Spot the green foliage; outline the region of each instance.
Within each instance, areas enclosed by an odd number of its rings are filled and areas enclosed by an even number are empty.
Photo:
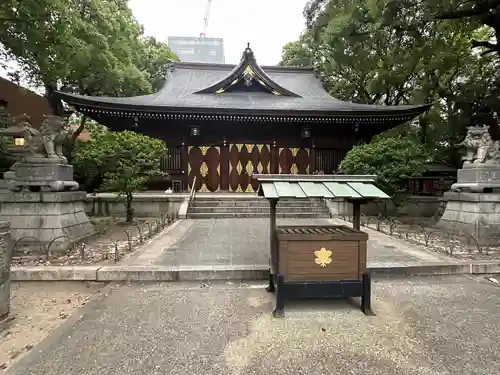
[[[137,23],[125,0],[22,0],[5,0],[0,3],[0,42],[8,56],[15,59],[21,66],[23,75],[29,79],[33,85],[44,87],[54,111],[60,114],[63,106],[52,94],[57,89],[79,94],[90,95],[128,96],[152,93],[161,86],[167,63],[178,59],[165,44],[143,35],[143,28]]]
[[[310,39],[307,33],[305,33],[296,41],[287,43],[283,48],[281,61],[278,65],[284,66],[288,66],[305,67],[313,65],[313,51],[310,47]]]
[[[350,150],[346,155],[339,167],[340,170],[349,174],[366,174],[378,176],[377,184],[388,194],[393,195],[405,190],[406,177],[415,176],[419,176],[425,171],[426,163],[433,162],[430,153],[413,137],[380,137],[367,144],[357,146]]]
[[[445,11],[437,14],[437,18],[440,19],[459,20],[459,22],[465,19],[473,19],[487,26],[492,28],[493,34],[488,37],[473,37],[471,45],[474,48],[480,48],[483,50],[482,55],[493,53],[497,53],[497,57],[500,57],[500,11],[500,0],[471,0],[467,1],[462,1],[457,8],[448,6]]]
[[[457,150],[453,145],[463,137],[467,126],[477,120],[478,115],[500,136],[496,119],[500,118],[500,104],[498,100],[500,76],[498,65],[491,55],[481,56],[470,49],[470,37],[480,40],[489,39],[493,35],[490,28],[482,26],[484,22],[475,18],[464,19],[459,22],[452,20],[437,20],[435,16],[447,9],[453,9],[462,4],[463,0],[439,0],[433,1],[407,0],[310,0],[305,9],[307,28],[299,41],[287,44],[283,50],[283,65],[300,65],[305,56],[311,56],[327,90],[337,98],[358,103],[396,105],[432,103],[432,109],[416,123],[420,133],[420,140],[427,148],[439,150],[438,155],[443,163],[454,164],[458,162]]]
[[[165,143],[159,140],[130,131],[114,132],[107,131],[96,124],[90,131],[91,138],[87,141],[77,142],[73,154],[73,161],[77,174],[90,183],[96,180],[100,181],[102,185],[100,190],[117,192],[125,203],[128,223],[133,220],[132,202],[133,198],[132,193],[144,187],[151,177],[164,174],[160,169],[160,158],[165,152]]]

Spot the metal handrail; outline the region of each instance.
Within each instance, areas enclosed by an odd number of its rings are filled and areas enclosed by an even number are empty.
[[[195,189],[196,183],[196,175],[193,180],[193,181],[190,194],[188,208],[194,198],[196,191],[196,187]]]

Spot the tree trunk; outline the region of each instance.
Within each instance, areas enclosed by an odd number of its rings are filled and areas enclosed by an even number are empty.
[[[427,129],[428,125],[427,120],[424,116],[419,119],[419,123],[420,127],[419,132],[420,143],[425,146],[427,143]]]
[[[126,221],[127,223],[131,223],[133,221],[134,217],[134,212],[132,206],[133,197],[132,193],[127,192],[126,195],[126,203],[125,201],[126,209]]]
[[[50,106],[53,114],[57,116],[64,116],[64,107],[61,99],[57,96],[56,96],[55,92],[57,89],[55,85],[51,84],[46,84],[45,87],[46,93],[45,95]]]
[[[79,126],[78,127],[71,135],[67,141],[65,152],[69,163],[71,163],[72,159],[72,153],[76,143],[77,139],[79,136],[83,131],[85,127],[87,116],[83,115],[82,115]]]

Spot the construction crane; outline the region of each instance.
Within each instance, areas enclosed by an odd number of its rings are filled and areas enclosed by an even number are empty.
[[[200,37],[206,37],[206,33],[207,31],[210,13],[212,0],[207,0],[207,4],[204,21],[204,27],[202,33],[200,33]]]

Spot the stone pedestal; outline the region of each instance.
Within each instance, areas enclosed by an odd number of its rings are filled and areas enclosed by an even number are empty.
[[[446,202],[446,209],[436,226],[453,232],[462,231],[468,235],[472,235],[483,244],[498,244],[500,241],[500,193],[453,192],[449,191],[444,194],[443,198]]]
[[[451,186],[451,190],[456,191],[466,191],[482,193],[483,192],[492,192],[496,190],[500,190],[500,165],[496,164],[464,164],[463,169],[459,169],[457,173],[457,182]]]
[[[9,226],[9,223],[5,222],[0,222],[0,321],[7,316],[10,310],[10,268],[12,252],[12,245]]]
[[[10,171],[4,173],[4,177],[8,182],[9,189],[15,191],[21,191],[25,186],[35,191],[47,189],[53,191],[78,190],[79,186],[77,182],[73,181],[73,166],[68,164],[55,163],[48,159],[42,159],[38,162],[16,162],[10,169]]]
[[[79,192],[69,191],[65,192],[9,192],[4,194],[0,215],[0,220],[10,221],[12,241],[14,245],[13,253],[22,254],[26,252],[46,254],[67,250],[73,243],[93,234],[94,229],[85,212],[84,206],[85,192]]]

